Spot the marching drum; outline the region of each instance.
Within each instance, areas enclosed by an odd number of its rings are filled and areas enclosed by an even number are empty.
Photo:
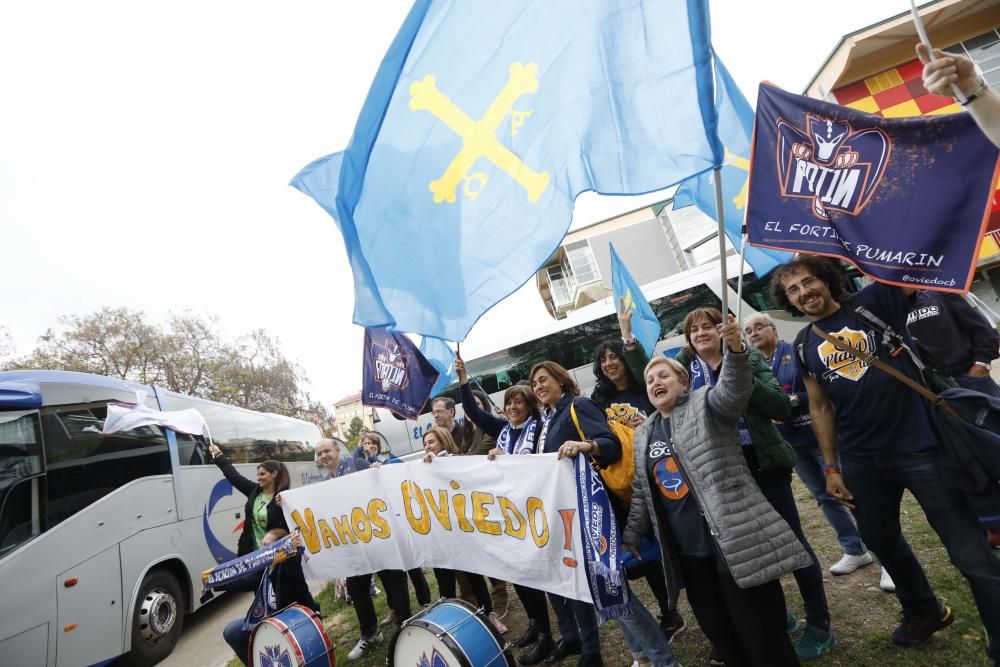
[[[333,647],[318,614],[307,607],[295,604],[287,607],[260,622],[253,630],[250,643],[250,664],[254,667],[335,667],[336,661]]]
[[[443,599],[403,623],[400,629],[388,647],[387,665],[402,667],[512,667],[516,665],[508,644],[484,612],[459,599]]]

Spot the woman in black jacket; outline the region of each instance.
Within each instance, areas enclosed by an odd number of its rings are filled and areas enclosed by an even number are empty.
[[[544,453],[558,452],[560,458],[573,458],[580,453],[592,457],[604,468],[621,458],[621,444],[609,428],[603,414],[591,400],[580,396],[579,387],[568,372],[559,364],[548,360],[534,365],[529,374],[532,390],[541,407],[542,425],[537,448]],[[582,654],[578,664],[582,667],[596,667],[602,665],[597,614],[593,604],[566,598],[550,593],[549,600],[556,614],[561,635],[546,663],[551,664],[571,655]],[[571,413],[575,413],[586,439],[581,439]]]
[[[215,444],[208,447],[213,461],[220,469],[228,481],[248,498],[245,509],[243,530],[239,539],[237,555],[244,556],[289,534],[289,529],[279,505],[279,494],[290,487],[290,478],[286,465],[273,460],[265,461],[258,465],[256,484],[239,473],[231,462]],[[271,578],[277,610],[295,604],[301,604],[318,612],[320,608],[312,597],[304,578],[300,558],[291,558],[273,567]],[[240,618],[229,623],[223,632],[224,638],[241,660],[247,664],[251,631],[242,629],[244,619]],[[263,573],[259,576],[245,577],[220,590],[243,590],[256,591]]]

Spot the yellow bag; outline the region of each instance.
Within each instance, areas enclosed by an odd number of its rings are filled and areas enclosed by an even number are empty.
[[[632,482],[635,474],[634,453],[634,429],[616,421],[608,422],[609,428],[621,443],[622,455],[618,461],[607,467],[601,468],[594,457],[590,455],[590,463],[599,473],[608,491],[627,504],[631,502],[632,490]],[[575,405],[571,402],[571,418],[580,436],[581,441],[587,441],[575,411]]]

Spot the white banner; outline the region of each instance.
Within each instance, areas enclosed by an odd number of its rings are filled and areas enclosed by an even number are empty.
[[[307,552],[304,568],[307,579],[329,579],[392,569],[438,567],[474,572],[580,600],[591,601],[581,543],[573,463],[569,460],[557,461],[555,454],[523,456],[501,456],[491,463],[485,456],[443,457],[428,464],[421,461],[387,465],[281,493],[281,506],[290,527],[301,528]]]

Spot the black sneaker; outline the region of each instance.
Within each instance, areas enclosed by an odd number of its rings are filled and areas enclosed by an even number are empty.
[[[950,607],[944,606],[943,612],[933,615],[910,616],[904,612],[903,620],[892,633],[891,638],[894,644],[904,647],[913,647],[924,643],[936,632],[951,625],[956,620],[953,612]]]
[[[686,628],[686,623],[684,617],[675,609],[667,613],[665,617],[661,618],[659,625],[667,643],[671,643],[676,636],[678,634]]]
[[[713,667],[725,667],[725,663],[720,653],[717,648],[713,645],[710,655],[709,665]]]

